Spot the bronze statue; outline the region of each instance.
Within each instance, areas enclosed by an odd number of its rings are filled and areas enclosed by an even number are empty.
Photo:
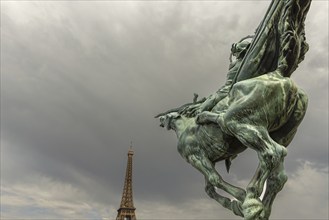
[[[305,40],[304,24],[305,18],[312,0],[272,0],[268,10],[254,36],[244,38],[232,46],[232,56],[236,59],[231,61],[226,84],[207,98],[197,101],[197,96],[194,97],[194,101],[156,116],[160,118],[161,126],[175,131],[178,139],[178,150],[182,157],[204,175],[206,183],[205,189],[208,195],[237,215],[249,220],[262,219],[270,219],[271,207],[276,195],[283,187],[287,179],[284,169],[283,162],[287,153],[286,148],[292,140],[305,114],[307,106],[307,95],[289,78],[303,58],[308,49],[308,45]],[[215,168],[215,163],[224,159],[228,172],[232,160],[248,147],[256,151],[259,159],[259,164],[255,174],[245,190],[224,181]],[[234,201],[215,192],[215,187],[222,189],[234,197]],[[262,201],[260,197],[266,181],[266,190]]]

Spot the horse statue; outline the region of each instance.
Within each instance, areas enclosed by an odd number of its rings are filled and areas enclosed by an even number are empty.
[[[273,0],[264,18],[254,36],[244,38],[232,46],[231,55],[235,57],[235,61],[231,61],[226,84],[215,93],[199,101],[195,95],[193,102],[157,115],[160,120],[160,126],[175,131],[178,139],[177,149],[180,154],[184,159],[205,176],[205,191],[210,197],[235,214],[242,217],[246,220],[262,220],[269,219],[273,202],[277,194],[283,187],[287,179],[284,168],[284,159],[287,154],[286,148],[291,142],[306,112],[308,99],[306,94],[293,81],[290,76],[304,58],[309,46],[305,43],[304,21],[312,0]],[[246,190],[224,181],[215,168],[216,162],[224,160],[228,172],[233,158],[248,148],[255,150],[259,159],[258,167]],[[216,192],[216,188],[221,189],[233,196],[232,200]],[[264,198],[260,198],[266,182],[266,188]],[[247,42],[247,38],[252,38],[251,42]]]
[[[211,112],[207,111],[202,112],[196,117],[189,118],[176,111],[160,115],[160,126],[174,130],[178,139],[178,151],[185,160],[202,173],[205,177],[207,194],[226,208],[230,209],[237,215],[253,220],[256,213],[248,217],[247,207],[251,206],[261,212],[264,208],[263,218],[268,219],[275,195],[281,190],[287,178],[283,168],[283,162],[288,144],[292,141],[297,129],[305,114],[307,106],[307,97],[304,92],[295,85],[290,78],[283,78],[279,72],[274,72],[262,76],[242,81],[234,85],[228,96],[217,104]],[[254,149],[258,155],[260,163],[255,175],[245,191],[224,181],[215,168],[215,162],[226,160],[227,171],[229,167],[229,162],[247,148]],[[233,201],[217,194],[214,187],[222,189],[237,199]],[[264,206],[258,199],[263,190],[265,180],[267,180],[267,186],[264,198]],[[273,97],[274,93],[280,99],[280,103]]]

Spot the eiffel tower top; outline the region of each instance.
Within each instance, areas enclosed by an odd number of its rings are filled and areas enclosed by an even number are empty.
[[[134,153],[134,151],[132,149],[132,142],[130,148],[128,152],[128,156],[131,155],[135,154]]]
[[[135,208],[133,202],[132,178],[132,158],[134,154],[134,150],[133,152],[132,147],[131,145],[130,148],[127,155],[128,155],[126,173],[123,191],[120,207],[118,210],[117,220],[126,219],[136,220],[135,212]]]

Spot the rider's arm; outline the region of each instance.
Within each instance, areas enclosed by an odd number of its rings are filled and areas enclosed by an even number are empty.
[[[209,111],[221,100],[227,95],[221,91],[223,87],[222,88],[217,91],[217,92],[213,94],[208,97],[207,98],[200,106],[200,112],[205,111]]]

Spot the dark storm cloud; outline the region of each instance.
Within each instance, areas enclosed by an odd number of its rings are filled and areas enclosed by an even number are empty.
[[[254,31],[265,12],[268,2],[228,2],[224,1],[210,2],[100,2],[5,2],[2,7],[1,56],[1,123],[2,171],[3,183],[10,184],[18,183],[33,176],[44,175],[54,179],[44,181],[50,186],[69,183],[89,195],[72,194],[87,198],[101,206],[118,207],[126,164],[126,153],[132,140],[135,149],[134,164],[134,187],[135,203],[146,209],[148,200],[164,208],[169,204],[178,207],[200,198],[205,198],[202,175],[181,159],[176,150],[176,138],[173,132],[168,132],[158,127],[159,122],[152,117],[158,113],[191,101],[194,91],[205,97],[224,83],[231,44]],[[311,48],[304,61],[293,77],[310,96],[309,110],[296,138],[290,147],[287,163],[287,170],[296,171],[300,166],[300,159],[311,161],[313,166],[324,167],[328,162],[327,151],[328,115],[328,34],[317,20],[328,21],[323,2],[314,2],[309,14],[306,33]],[[223,177],[244,184],[256,167],[257,159],[251,150],[233,162],[231,174]],[[153,216],[143,210],[144,216]]]

